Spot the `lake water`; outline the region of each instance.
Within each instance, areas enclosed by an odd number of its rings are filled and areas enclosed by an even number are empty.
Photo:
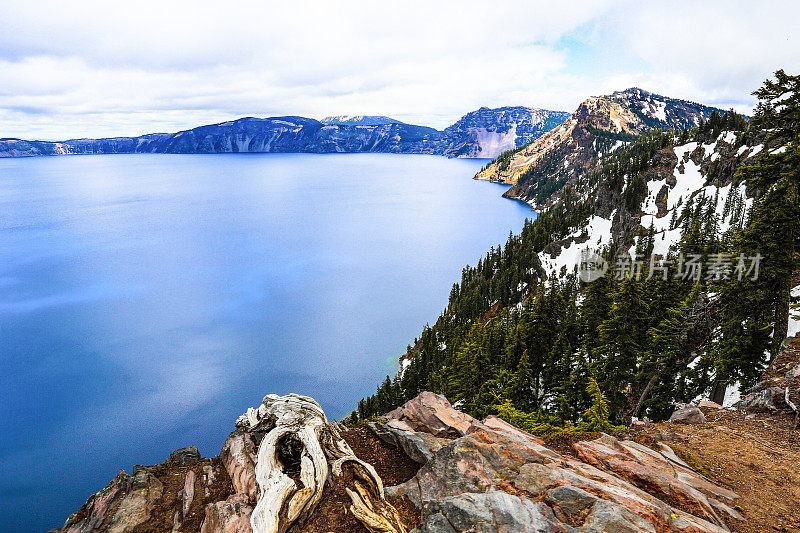
[[[238,416],[268,393],[297,392],[315,397],[332,417],[342,417],[394,370],[397,357],[429,321],[435,321],[463,267],[518,230],[532,213],[525,204],[500,198],[502,186],[470,179],[486,161],[407,155],[226,154],[222,155],[135,155],[0,159],[0,360],[2,364],[0,418],[0,531],[28,532],[59,526],[90,494],[104,487],[121,468],[164,461],[171,450],[196,443],[205,456],[216,455]]]

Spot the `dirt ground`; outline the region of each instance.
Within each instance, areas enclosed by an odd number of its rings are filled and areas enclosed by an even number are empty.
[[[421,465],[411,460],[403,451],[380,440],[368,428],[358,427],[341,434],[348,443],[357,457],[373,466],[381,477],[385,486],[392,486],[406,481],[414,476]],[[367,529],[360,523],[348,509],[351,503],[343,487],[349,480],[343,478],[337,486],[326,485],[321,502],[307,522],[299,529],[297,533],[368,533]],[[421,513],[407,500],[390,500],[405,521],[410,530],[421,522]]]
[[[686,437],[676,442],[668,442],[678,453],[693,459],[712,481],[739,494],[737,510],[746,518],[745,522],[729,524],[730,530],[742,533],[769,532],[800,532],[800,431],[793,430],[794,416],[779,414],[765,414],[747,415],[742,412],[726,410],[704,409],[708,423],[700,425],[660,423],[648,426],[647,433],[652,435],[677,433]]]
[[[156,475],[163,485],[163,495],[148,521],[133,528],[132,533],[150,533],[172,531],[175,510],[179,507],[180,492],[184,487],[184,483],[188,470],[193,470],[196,477],[195,486],[195,496],[186,518],[181,522],[181,531],[199,531],[205,516],[205,508],[208,503],[225,499],[233,490],[231,482],[224,467],[218,458],[200,460],[200,462],[185,466],[176,465],[150,470]],[[209,495],[205,494],[206,488],[203,482],[203,466],[214,464],[216,474],[214,482],[209,488]]]

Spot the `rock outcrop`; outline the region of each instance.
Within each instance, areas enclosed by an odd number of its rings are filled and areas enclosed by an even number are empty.
[[[786,412],[795,414],[795,427],[800,420],[800,355],[800,336],[795,335],[788,338],[782,350],[766,371],[761,381],[745,393],[736,406],[739,410],[754,412]],[[793,290],[794,296],[800,291],[800,283]],[[790,322],[797,323],[796,318],[790,318]]]
[[[741,519],[734,507],[735,494],[712,483],[685,463],[664,443],[656,450],[631,441],[620,441],[609,435],[602,435],[596,440],[575,443],[574,449],[579,459],[558,453],[545,446],[541,440],[493,417],[482,422],[472,419],[469,428],[463,430],[464,417],[441,397],[424,393],[371,427],[392,427],[398,421],[413,421],[416,429],[393,432],[395,440],[413,439],[425,432],[443,435],[461,434],[433,453],[414,478],[398,486],[389,488],[390,493],[406,497],[423,511],[423,519],[418,532],[493,531],[594,531],[635,532],[676,531],[715,532],[728,531],[726,521]],[[428,428],[415,413],[423,412],[432,425]]]
[[[581,103],[573,114],[560,124],[528,144],[503,154],[476,175],[476,179],[485,179],[513,185],[504,196],[523,200],[538,208],[545,208],[561,189],[595,167],[602,158],[641,134],[655,129],[684,128],[696,126],[707,119],[715,109],[697,103],[665,97],[636,88],[632,88],[609,95],[590,98]]]
[[[527,144],[560,124],[569,117],[569,113],[524,107],[505,107],[494,109],[484,107],[469,113],[443,131],[436,152],[449,157],[466,157],[493,158],[505,151]]]
[[[498,532],[724,532],[741,517],[735,509],[736,494],[716,485],[685,463],[666,443],[652,447],[607,435],[573,444],[573,454],[558,453],[539,439],[493,416],[481,421],[457,410],[442,396],[426,392],[362,429],[345,430],[327,421],[313,399],[297,396],[267,396],[261,406],[241,416],[218,457],[204,460],[192,448],[176,450],[163,465],[135,468],[132,476],[122,472],[67,521],[61,533],[127,532],[139,533],[160,531],[216,533],[278,532],[403,531],[413,528],[413,533]],[[359,430],[379,444],[415,460],[419,469],[397,485],[385,488],[386,500],[380,500],[381,484],[372,466],[358,458],[345,441]],[[397,504],[395,530],[375,521],[375,516],[388,516],[380,509],[381,502]],[[335,498],[334,489],[352,498],[352,505],[332,504],[324,499]],[[341,472],[348,461],[357,467],[350,475]],[[282,517],[294,516],[294,527]],[[328,469],[332,476],[316,476]]]

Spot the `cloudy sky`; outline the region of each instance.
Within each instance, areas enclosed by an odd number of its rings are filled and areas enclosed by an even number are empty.
[[[319,118],[333,114],[386,114],[406,121],[441,128],[479,106],[522,105],[572,111],[585,97],[636,86],[663,94],[746,112],[755,104],[750,93],[775,69],[800,72],[800,4],[796,0],[672,2],[624,1],[417,2],[191,1],[21,1],[0,0],[0,137],[58,139],[173,131],[243,116],[301,115]]]

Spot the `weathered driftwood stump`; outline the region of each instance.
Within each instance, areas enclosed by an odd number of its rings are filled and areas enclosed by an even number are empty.
[[[291,394],[286,396],[268,395],[257,409],[251,408],[237,420],[236,425],[253,432],[266,432],[259,446],[255,470],[259,493],[257,503],[251,516],[253,533],[284,533],[293,523],[302,523],[313,511],[321,499],[326,482],[350,480],[345,488],[352,502],[349,510],[372,533],[405,533],[405,529],[396,509],[386,500],[382,480],[372,466],[356,457],[335,426],[329,422],[319,404],[310,397]],[[289,474],[294,472],[297,482]]]

